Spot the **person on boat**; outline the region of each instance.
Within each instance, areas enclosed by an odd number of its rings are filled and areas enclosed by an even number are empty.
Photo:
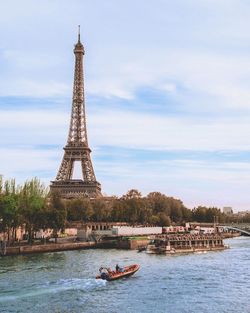
[[[117,273],[121,273],[124,272],[124,269],[117,264],[116,265],[116,271]]]
[[[112,275],[113,274],[110,268],[102,267],[101,266],[99,270],[100,274],[100,277],[104,280],[105,280],[109,279]]]
[[[111,274],[112,276],[113,272],[111,268],[107,268],[107,271],[110,276]]]

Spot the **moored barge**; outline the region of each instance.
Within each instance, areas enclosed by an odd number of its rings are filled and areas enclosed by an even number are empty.
[[[194,252],[200,252],[222,250],[227,249],[229,246],[224,244],[223,239],[219,234],[199,235],[183,234],[185,235],[161,235],[156,237],[147,247],[146,253],[165,254],[187,253]]]

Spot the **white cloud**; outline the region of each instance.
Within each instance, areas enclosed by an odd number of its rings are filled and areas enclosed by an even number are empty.
[[[51,80],[43,81],[23,79],[22,78],[18,79],[12,79],[11,85],[3,79],[0,79],[1,88],[0,91],[0,96],[19,96],[26,97],[24,96],[31,97],[50,97],[70,95],[71,93],[71,86],[64,83]]]
[[[132,100],[134,99],[134,95],[131,89],[129,88],[124,88],[124,87],[118,79],[116,82],[115,78],[113,81],[112,79],[109,81],[107,77],[102,80],[101,82],[94,81],[87,84],[86,85],[88,86],[87,91],[88,93],[106,98],[116,97],[119,98],[127,100]]]
[[[47,183],[49,177],[53,178],[59,165],[58,159],[60,158],[59,155],[63,153],[60,151],[54,150],[34,149],[34,147],[10,148],[6,148],[0,147],[0,155],[1,173],[7,178],[13,177],[17,178],[18,182],[22,182],[27,179],[29,179],[34,176],[38,176],[42,177],[47,174],[46,181]]]
[[[182,96],[182,102],[192,110],[195,104],[197,111],[210,110],[214,111],[227,108],[250,109],[250,94],[247,82],[250,78],[250,62],[248,57],[236,55],[207,53],[184,49],[180,50],[170,49],[162,49],[151,48],[151,53],[144,55],[142,51],[133,49],[133,55],[126,58],[125,65],[120,65],[118,57],[110,64],[97,65],[103,63],[102,58],[96,60],[96,66],[91,69],[92,76],[99,78],[94,81],[90,79],[87,84],[88,88],[87,91],[93,93],[97,91],[99,95],[103,95],[118,96],[127,98],[128,93],[131,98],[138,88],[146,86],[150,88],[159,88],[168,92],[172,91],[176,91],[176,96]],[[192,93],[193,98],[184,98],[183,90],[178,90],[175,81],[189,93]],[[204,99],[206,99],[206,108],[204,108]],[[116,93],[118,88],[119,94]]]
[[[0,138],[0,146],[9,145],[32,145],[59,144],[66,141],[67,130],[67,126],[69,118],[68,114],[51,110],[46,111],[44,110],[34,110],[30,111],[22,109],[17,111],[17,110],[0,111],[0,133],[2,134]]]
[[[99,96],[132,99],[137,89],[146,86],[150,88],[164,88],[167,92],[174,91],[177,97],[183,94],[178,88],[178,84],[189,90],[195,97],[181,99],[192,111],[194,104],[197,110],[205,109],[203,99],[215,111],[218,107],[250,109],[250,98],[248,84],[250,67],[246,43],[249,38],[249,5],[232,1],[220,1],[214,11],[214,1],[179,1],[175,2],[159,1],[158,6],[146,1],[127,1],[123,4],[112,1],[102,3],[95,1],[75,1],[73,5],[65,1],[44,1],[38,4],[30,0],[25,0],[21,6],[15,1],[13,6],[6,2],[1,5],[1,24],[0,32],[2,40],[0,48],[4,57],[0,64],[4,79],[0,82],[0,95],[34,95],[33,88],[37,95],[50,96],[70,94],[69,81],[73,71],[73,59],[72,48],[76,37],[74,25],[83,22],[82,38],[86,39],[86,69],[88,92]],[[143,4],[143,17],[140,10]],[[11,22],[15,19],[15,25]]]
[[[181,150],[185,149],[190,150],[201,150],[205,151],[224,150],[250,150],[250,140],[248,134],[250,131],[250,117],[235,119],[230,118],[202,119],[198,119],[186,116],[170,116],[162,114],[155,115],[148,113],[121,111],[116,110],[110,111],[99,110],[95,112],[89,120],[90,132],[91,141],[93,145],[106,145],[135,148],[167,150],[168,149]]]
[[[180,116],[127,111],[118,109],[110,111],[103,108],[92,110],[88,116],[88,131],[91,147],[108,146],[154,150],[197,150],[203,151],[240,150],[248,151],[250,148],[250,140],[248,135],[250,132],[250,117],[230,118],[201,119],[188,116]],[[0,145],[20,145],[24,144],[28,145],[32,144],[47,145],[45,144],[62,145],[66,142],[70,116],[70,112],[56,111],[51,109],[45,110],[22,110],[4,110],[0,111],[0,131],[8,136],[0,137]]]
[[[175,84],[171,83],[166,83],[162,84],[162,85],[157,88],[159,88],[163,90],[166,90],[168,92],[175,92],[176,90],[177,89]]]
[[[34,70],[37,71],[46,68],[48,71],[50,67],[51,68],[57,67],[62,65],[63,61],[62,55],[57,56],[49,54],[48,51],[44,51],[36,53],[33,52],[35,51],[20,50],[14,49],[16,50],[3,50],[2,53],[2,58],[4,62],[8,63],[8,64],[11,68],[15,67],[15,71],[21,70],[26,72],[30,70]]]

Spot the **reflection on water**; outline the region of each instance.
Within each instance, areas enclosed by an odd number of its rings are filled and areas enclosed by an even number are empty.
[[[59,313],[98,312],[181,312],[185,313],[198,312],[250,312],[250,303],[246,293],[250,290],[249,262],[250,258],[250,237],[241,237],[227,241],[232,248],[221,252],[213,252],[175,256],[149,255],[135,251],[111,250],[83,250],[25,256],[9,257],[0,258],[0,312],[48,312]],[[99,266],[105,266],[114,267],[116,263],[123,265],[134,263],[139,263],[141,267],[140,271],[130,278],[109,282],[95,279]]]

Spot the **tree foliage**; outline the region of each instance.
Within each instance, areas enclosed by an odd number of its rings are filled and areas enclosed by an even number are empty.
[[[202,206],[198,206],[198,207],[193,209],[192,212],[192,216],[194,221],[201,222],[205,222],[210,223],[217,222],[217,221],[222,223],[225,222],[225,216],[218,208],[212,207],[207,208],[207,207]]]
[[[8,240],[12,239],[15,240],[15,232],[18,226],[25,227],[28,237],[29,243],[32,243],[34,236],[34,232],[42,229],[51,228],[56,232],[64,227],[66,218],[66,209],[64,205],[62,205],[62,201],[59,196],[52,195],[50,203],[48,200],[48,191],[39,179],[35,178],[25,182],[23,185],[16,187],[15,180],[8,180],[4,182],[1,177],[0,182],[0,232],[7,232]]]
[[[79,198],[77,199],[69,200],[66,202],[67,212],[67,216],[69,221],[77,221],[84,220],[86,221],[91,220],[91,219],[93,215],[93,209],[91,205],[90,200],[87,198]]]
[[[41,229],[46,223],[44,214],[45,210],[47,194],[46,190],[43,184],[36,178],[25,182],[23,186],[21,187],[19,195],[19,207],[20,213],[22,217],[22,222],[25,224],[26,230],[28,233],[29,242],[32,243],[34,231]]]
[[[6,181],[3,186],[2,178],[1,177],[0,187],[1,185],[0,202],[0,231],[2,231],[7,232],[8,240],[10,237],[10,233],[12,233],[12,237],[16,238],[15,237],[15,230],[19,223],[19,217],[20,217],[18,205],[18,195],[16,185],[14,180]]]
[[[50,194],[50,199],[47,212],[46,211],[47,221],[46,226],[49,228],[53,229],[53,236],[54,236],[56,243],[57,241],[58,233],[59,231],[64,229],[67,216],[67,213],[65,205],[61,198],[59,194],[55,192],[54,192]]]

